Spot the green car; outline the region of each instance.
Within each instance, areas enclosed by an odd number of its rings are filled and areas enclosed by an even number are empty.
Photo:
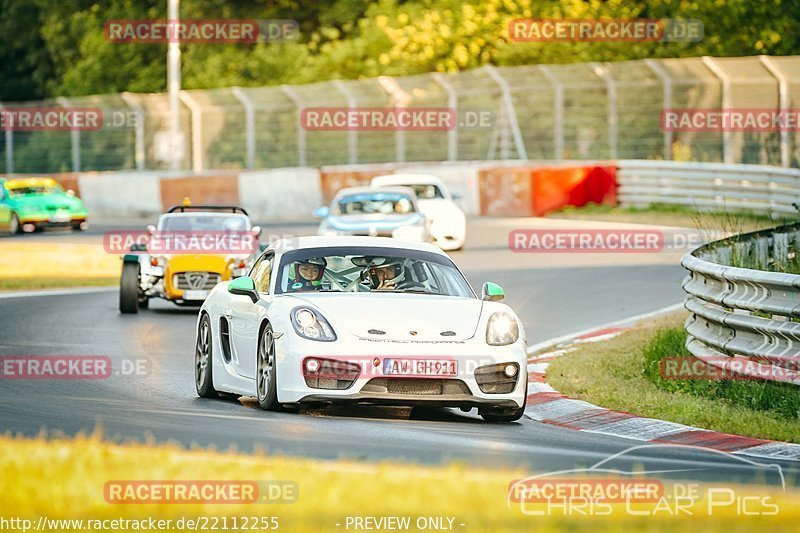
[[[82,200],[76,197],[73,191],[66,191],[52,178],[32,178],[4,179],[0,178],[0,231],[4,230],[11,235],[21,232],[24,225],[30,225],[36,230],[46,227],[70,227],[74,230],[84,230],[87,226],[87,213]]]

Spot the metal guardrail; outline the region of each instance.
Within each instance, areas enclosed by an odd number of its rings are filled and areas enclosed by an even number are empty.
[[[695,357],[738,376],[800,384],[800,279],[800,275],[774,271],[800,260],[800,222],[767,230],[745,234],[706,244],[684,257],[681,265],[690,272],[682,285],[688,296],[684,305],[691,314],[685,325],[688,334],[686,347]],[[762,270],[743,268],[736,264],[756,265]]]
[[[637,205],[662,204],[683,205],[710,210],[723,210],[738,209],[761,213],[798,213],[793,204],[800,204],[800,170],[763,165],[734,165],[715,163],[700,163],[665,161],[631,160],[619,160],[618,181],[619,185],[618,198],[623,205]]]

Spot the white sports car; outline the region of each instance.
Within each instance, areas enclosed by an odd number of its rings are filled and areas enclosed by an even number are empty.
[[[263,410],[342,402],[407,406],[426,405],[477,410],[488,421],[515,421],[524,413],[527,387],[526,346],[525,332],[516,314],[503,302],[503,289],[492,283],[484,284],[482,298],[478,298],[459,269],[446,254],[430,244],[375,237],[300,237],[273,242],[259,257],[248,275],[217,285],[204,303],[198,317],[195,362],[195,383],[199,397],[216,397],[219,392],[256,397]]]
[[[442,180],[436,176],[425,174],[393,174],[372,178],[371,187],[376,188],[403,186],[414,190],[420,210],[430,222],[430,231],[434,244],[445,250],[458,250],[464,246],[466,231],[466,218],[464,213],[454,202],[455,197],[449,193]]]

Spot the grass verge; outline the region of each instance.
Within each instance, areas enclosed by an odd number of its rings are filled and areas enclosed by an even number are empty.
[[[121,267],[119,256],[106,253],[101,244],[18,242],[0,242],[0,290],[23,290],[95,286],[108,286],[118,284]]]
[[[746,212],[701,212],[691,207],[656,204],[648,207],[626,207],[592,204],[582,207],[568,207],[546,215],[548,218],[586,220],[595,220],[613,222],[632,223],[692,228],[701,231],[728,233],[742,233],[772,227],[797,220],[796,218],[771,216]]]
[[[692,513],[632,516],[620,503],[611,516],[565,516],[561,510],[541,516],[525,515],[517,506],[507,507],[506,497],[510,481],[525,475],[520,470],[480,469],[461,464],[429,466],[395,463],[370,464],[351,461],[328,461],[195,450],[189,451],[171,445],[110,444],[95,436],[53,440],[0,437],[0,487],[0,516],[29,519],[35,525],[42,515],[51,520],[170,519],[209,517],[277,517],[281,531],[345,531],[346,517],[409,516],[414,524],[418,517],[454,517],[453,531],[482,531],[643,530],[682,531],[691,528],[704,531],[742,530],[752,518],[738,516],[735,504],[708,514],[706,496],[698,498]],[[279,480],[297,482],[297,500],[292,503],[251,504],[108,504],[103,497],[106,482],[121,480]],[[775,531],[792,531],[800,517],[800,495],[778,489],[738,487],[735,494],[769,495],[781,510],[774,516],[760,517],[758,523]],[[49,526],[49,530],[78,529]],[[174,525],[163,530],[179,530]]]
[[[577,351],[553,361],[547,369],[548,382],[561,393],[610,409],[625,411],[637,415],[671,421],[716,431],[760,438],[800,443],[800,391],[783,384],[736,381],[666,380],[659,377],[660,358],[690,356],[683,346],[682,324],[686,316],[683,312],[668,317],[646,322],[608,341],[579,345]]]
[[[31,290],[44,289],[67,288],[112,286],[117,286],[119,283],[119,277],[89,277],[85,278],[65,277],[9,277],[5,278],[0,278],[0,291],[13,290]]]

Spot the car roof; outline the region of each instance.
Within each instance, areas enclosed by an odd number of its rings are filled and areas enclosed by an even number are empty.
[[[333,247],[360,247],[397,248],[436,253],[436,254],[446,256],[439,248],[429,243],[410,241],[385,237],[353,236],[301,236],[285,238],[272,242],[269,247],[278,253],[282,253],[292,250],[299,249]]]
[[[429,184],[443,186],[443,180],[437,176],[430,174],[404,173],[377,176],[372,179],[372,183],[379,183],[383,188],[383,184],[389,185],[416,184]]]
[[[365,194],[374,194],[392,192],[405,194],[413,198],[417,198],[414,190],[408,187],[399,186],[387,187],[382,187],[379,191],[369,186],[361,186],[359,187],[351,187],[340,189],[336,195],[337,197],[346,195]]]
[[[45,177],[26,177],[24,178],[8,178],[6,181],[6,185],[10,187],[21,187],[41,185],[47,185],[52,186],[58,184],[54,179]]]
[[[160,218],[187,217],[193,216],[216,217],[232,217],[249,218],[246,214],[242,213],[223,212],[215,211],[190,211],[188,212],[181,212],[163,213]]]

